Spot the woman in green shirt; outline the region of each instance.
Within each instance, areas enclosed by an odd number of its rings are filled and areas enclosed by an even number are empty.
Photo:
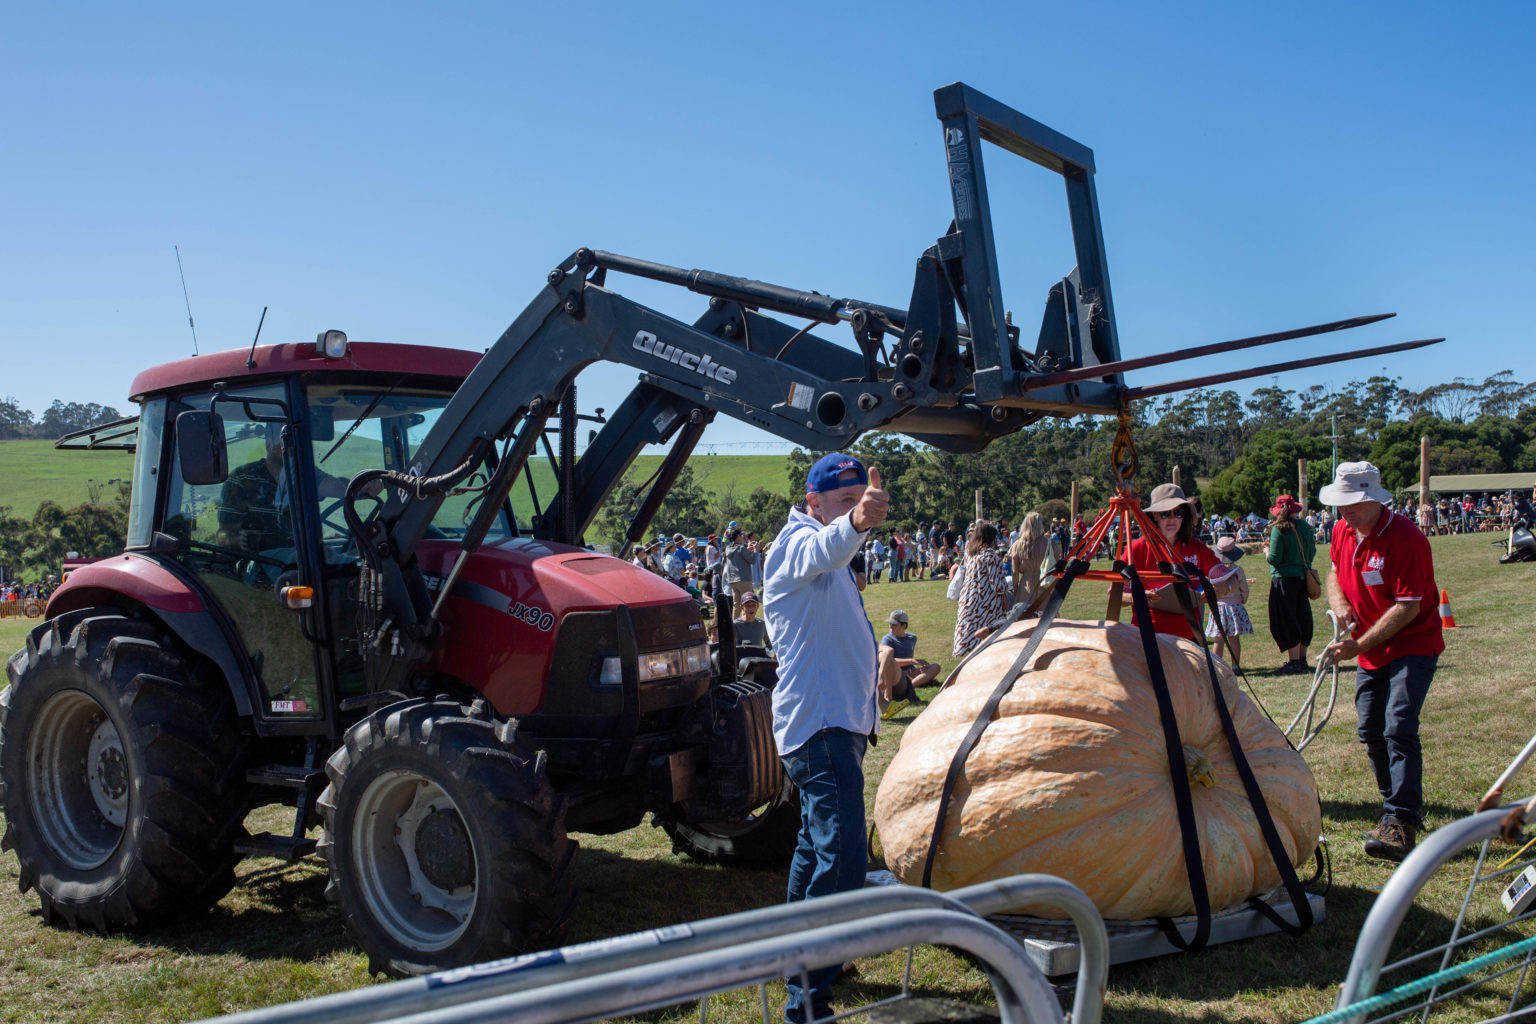
[[[1279,495],[1271,512],[1271,528],[1265,550],[1272,577],[1268,605],[1270,631],[1279,649],[1287,654],[1288,662],[1278,671],[1282,674],[1311,673],[1312,667],[1306,662],[1306,653],[1313,636],[1313,621],[1311,604],[1306,592],[1306,575],[1315,555],[1315,533],[1302,516],[1302,507],[1290,494]]]

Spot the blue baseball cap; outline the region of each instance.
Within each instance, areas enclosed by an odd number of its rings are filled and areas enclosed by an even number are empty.
[[[863,464],[852,456],[842,453],[831,453],[818,460],[809,471],[807,477],[807,493],[822,493],[857,484],[868,486],[868,474]],[[844,481],[840,479],[841,475],[851,470],[857,473],[857,480]]]

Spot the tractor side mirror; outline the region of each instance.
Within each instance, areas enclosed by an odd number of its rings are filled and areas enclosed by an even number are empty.
[[[222,417],[211,411],[188,410],[178,414],[176,418],[177,449],[183,480],[190,485],[206,485],[222,483],[228,478],[227,448]]]

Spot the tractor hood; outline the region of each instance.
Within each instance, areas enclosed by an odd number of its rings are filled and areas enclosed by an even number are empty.
[[[623,604],[631,607],[691,600],[686,592],[664,579],[623,560],[607,555],[556,543],[518,537],[487,543],[468,559],[449,598],[467,600],[507,610],[510,602],[518,602],[558,615],[575,609],[605,607]],[[418,559],[434,597],[457,557],[459,547],[452,543],[423,541],[418,548]]]
[[[706,634],[698,607],[687,593],[666,580],[618,558],[560,544],[518,537],[486,544],[468,558],[442,607],[443,635],[429,668],[460,679],[487,696],[502,715],[527,715],[546,710],[546,687],[553,668],[582,679],[560,680],[560,686],[585,685],[593,655],[611,645],[617,608],[626,607],[639,651],[686,646],[704,642]],[[430,594],[435,600],[461,550],[456,543],[426,540],[416,552]]]

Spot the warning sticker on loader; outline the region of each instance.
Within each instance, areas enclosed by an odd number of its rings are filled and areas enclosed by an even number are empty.
[[[814,398],[815,392],[811,386],[802,383],[794,382],[790,386],[788,405],[798,410],[805,411],[810,409]]]

